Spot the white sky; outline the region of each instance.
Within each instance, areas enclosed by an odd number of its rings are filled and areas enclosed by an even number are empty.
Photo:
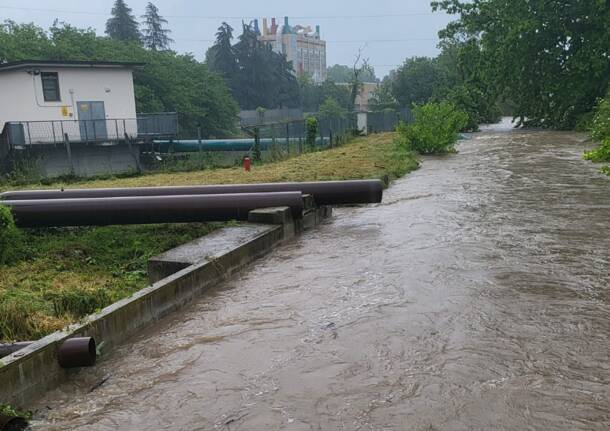
[[[274,16],[283,22],[283,16],[291,16],[291,24],[321,25],[322,38],[327,40],[327,64],[351,64],[359,48],[364,45],[364,55],[375,68],[378,76],[383,76],[409,56],[433,56],[437,54],[438,32],[452,19],[443,13],[432,13],[428,0],[295,0],[224,0],[152,0],[167,19],[175,42],[173,48],[180,52],[191,52],[201,60],[212,42],[217,28],[223,20],[233,26],[239,35],[242,20]],[[79,27],[93,27],[99,34],[103,34],[105,23],[114,0],[0,0],[0,20],[9,19],[19,22],[33,22],[45,28],[49,27],[56,18]],[[143,14],[147,0],[126,0],[137,17]]]

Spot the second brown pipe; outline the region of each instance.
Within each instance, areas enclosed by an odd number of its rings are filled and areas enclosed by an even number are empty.
[[[79,199],[60,199],[38,200],[3,201],[1,203],[11,208],[17,226],[26,228],[33,227],[100,226],[109,225],[208,222],[212,221],[247,220],[249,212],[255,209],[274,207],[290,207],[294,219],[303,218],[303,200],[301,192],[283,192],[281,193],[262,193],[240,194],[131,197],[122,197]]]

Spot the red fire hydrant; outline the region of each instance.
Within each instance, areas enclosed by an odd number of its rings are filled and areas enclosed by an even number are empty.
[[[246,172],[250,172],[251,170],[251,159],[248,157],[246,157],[243,159],[243,163],[244,169]]]

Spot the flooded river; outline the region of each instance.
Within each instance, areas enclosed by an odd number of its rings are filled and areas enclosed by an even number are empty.
[[[422,168],[394,184],[378,206],[340,209],[332,220],[257,262],[246,271],[134,339],[133,343],[111,353],[96,369],[81,371],[76,382],[49,393],[40,403],[36,429],[67,430],[605,430],[610,428],[610,179],[599,174],[596,166],[582,160],[583,135],[548,132],[515,132],[488,130],[462,142],[456,155],[425,159]],[[91,388],[104,377],[109,379],[91,393]]]

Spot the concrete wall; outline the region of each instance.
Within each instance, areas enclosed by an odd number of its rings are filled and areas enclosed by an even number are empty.
[[[78,120],[78,109],[76,105],[79,101],[101,101],[105,103],[106,118],[110,119],[119,118],[136,118],[136,110],[132,70],[123,68],[95,68],[43,67],[36,69],[42,72],[58,72],[61,102],[45,102],[43,96],[41,76],[28,74],[25,69],[4,71],[0,73],[0,132],[3,128],[6,121],[41,121]]]
[[[93,336],[98,344],[103,341],[105,350],[125,341],[135,332],[186,304],[195,296],[224,279],[250,262],[266,253],[283,238],[284,230],[281,226],[270,226],[262,234],[258,231],[251,237],[222,254],[217,256],[212,252],[210,258],[193,265],[154,284],[88,318],[83,322],[69,327],[64,331],[54,333],[7,357],[0,360],[0,403],[7,403],[26,409],[31,400],[75,375],[76,370],[61,369],[57,361],[57,349],[66,339],[81,336]]]
[[[43,177],[49,178],[72,174],[81,177],[86,177],[133,172],[137,171],[140,155],[137,147],[132,150],[125,144],[108,146],[71,145],[71,162],[65,146],[41,146],[28,149],[24,156],[28,158],[30,167]]]

